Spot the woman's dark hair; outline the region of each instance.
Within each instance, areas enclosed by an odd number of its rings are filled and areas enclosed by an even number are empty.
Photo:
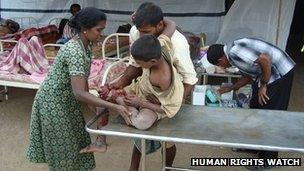
[[[207,58],[208,62],[214,65],[216,65],[217,64],[219,59],[224,55],[224,45],[220,44],[214,44],[210,46],[207,51]]]
[[[7,19],[5,23],[6,27],[10,30],[11,34],[18,32],[20,28],[20,25],[16,22],[12,20],[8,19]]]
[[[132,45],[131,49],[131,53],[133,57],[135,60],[139,60],[147,62],[150,60],[155,59],[159,59],[161,56],[161,46],[159,40],[153,35],[144,35],[135,41]]]
[[[73,17],[72,17],[68,23],[68,25],[72,28],[74,33],[78,33],[83,29],[89,29],[94,27],[101,21],[106,21],[107,19],[106,15],[100,10],[96,8],[92,7],[88,7],[81,10]]]

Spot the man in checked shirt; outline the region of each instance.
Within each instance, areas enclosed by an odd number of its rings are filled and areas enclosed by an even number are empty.
[[[252,82],[252,98],[250,102],[250,108],[258,109],[287,110],[290,96],[290,93],[292,85],[295,62],[291,59],[287,53],[275,46],[267,42],[258,39],[250,38],[242,38],[223,45],[219,44],[215,44],[210,46],[207,52],[207,58],[210,63],[225,68],[232,66],[237,67],[243,75],[243,77],[230,87],[222,87],[219,89],[219,93],[223,93],[238,89],[247,84]],[[278,158],[278,152],[264,151],[254,151],[257,152],[260,158]],[[246,169],[256,170],[261,169],[261,166],[250,166]],[[269,166],[263,166],[264,168]]]

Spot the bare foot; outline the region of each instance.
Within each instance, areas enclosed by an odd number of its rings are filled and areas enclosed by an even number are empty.
[[[102,136],[98,136],[95,141],[96,142],[94,142],[88,146],[82,149],[81,149],[79,153],[92,153],[97,152],[102,153],[107,151],[107,145],[104,138],[106,137]]]
[[[103,146],[97,145],[95,142],[86,147],[82,149],[81,149],[79,153],[96,153],[94,152],[102,153],[107,151],[107,146],[105,145],[101,145]]]

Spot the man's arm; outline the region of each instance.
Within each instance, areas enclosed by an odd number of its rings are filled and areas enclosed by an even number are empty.
[[[267,104],[267,100],[269,100],[269,98],[267,94],[267,83],[269,82],[271,75],[271,60],[268,54],[263,54],[263,52],[255,62],[259,64],[261,68],[262,72],[262,76],[260,80],[260,87],[258,93],[258,100],[260,105],[262,105]]]
[[[239,79],[238,80],[236,83],[229,87],[222,87],[217,91],[221,94],[232,91],[233,90],[237,90],[246,85],[247,84],[252,82],[252,79],[250,75],[244,74],[243,77],[242,77]]]
[[[182,76],[183,80],[184,88],[184,98],[188,95],[189,95],[193,87],[196,83],[198,79],[197,80],[197,75],[194,66],[190,57],[190,52],[189,45],[186,38],[181,34],[182,33],[177,32],[175,37],[172,38],[173,56],[173,63],[176,68],[178,73]]]
[[[253,81],[251,77],[252,76],[247,75],[243,75],[243,77],[238,80],[232,87],[232,90],[238,90],[242,87],[252,82]]]
[[[131,65],[129,65],[126,69],[125,73],[119,78],[120,79],[114,82],[115,83],[110,84],[110,89],[121,89],[128,85],[132,82],[132,80],[136,78],[142,74],[142,68],[138,67],[135,67]]]
[[[164,21],[165,27],[162,33],[162,34],[167,36],[167,37],[171,38],[174,33],[176,29],[176,25],[174,21],[167,19],[162,20]]]
[[[110,83],[110,85],[109,85],[111,89],[120,89],[130,84],[134,78],[136,78],[142,74],[142,68],[136,64],[136,63],[132,57],[133,56],[130,56],[129,65],[124,73],[119,79],[114,82]],[[129,35],[130,34],[129,38],[130,40],[130,47],[131,47],[135,40],[139,38],[139,33],[135,25],[131,28]]]
[[[271,74],[271,62],[270,58],[268,54],[262,53],[255,62],[260,65],[262,72],[262,76],[260,80],[261,80],[261,84],[267,84],[269,82]]]

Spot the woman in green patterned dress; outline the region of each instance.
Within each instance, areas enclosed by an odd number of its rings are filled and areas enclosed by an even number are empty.
[[[28,159],[32,162],[44,163],[48,163],[50,170],[69,170],[73,171],[80,170],[92,170],[95,166],[94,156],[90,153],[80,154],[79,151],[86,146],[90,145],[91,141],[89,135],[84,128],[85,124],[80,102],[97,107],[105,107],[116,111],[125,116],[129,115],[128,110],[123,106],[104,101],[92,95],[88,91],[88,85],[87,80],[90,71],[91,57],[91,53],[89,48],[89,44],[98,41],[106,24],[106,15],[98,9],[90,7],[82,10],[73,18],[68,23],[74,30],[77,35],[62,47],[58,53],[56,59],[49,72],[47,77],[36,94],[32,110],[30,129],[30,142],[27,154]]]

